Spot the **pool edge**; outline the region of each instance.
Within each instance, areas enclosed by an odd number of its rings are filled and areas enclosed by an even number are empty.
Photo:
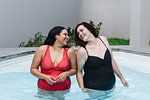
[[[113,47],[111,48],[113,52],[123,52],[127,53],[140,55],[150,57],[150,53],[149,53],[142,51],[133,50],[132,48],[132,50],[130,49],[117,47]],[[11,55],[1,56],[0,58],[0,62],[3,61],[15,58],[28,55],[33,54],[37,51],[35,50],[31,50],[29,51],[25,51],[20,53],[10,54]],[[74,47],[73,45],[72,49],[73,47],[76,52],[77,50],[79,47],[79,46]]]

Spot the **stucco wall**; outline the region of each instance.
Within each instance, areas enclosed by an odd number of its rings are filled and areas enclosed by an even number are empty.
[[[149,17],[150,19],[150,12],[149,14],[150,5],[149,7],[150,1],[148,0],[132,0],[131,5],[132,3],[131,14],[131,19],[130,23],[131,21],[130,26],[131,26],[130,29],[131,29],[130,32],[130,40],[131,38],[130,45],[132,47],[138,47],[140,48],[145,47],[149,47],[150,33],[150,22]]]
[[[131,0],[0,0],[0,48],[9,47],[18,47],[18,46],[22,41],[26,41],[30,38],[34,36],[35,33],[40,31],[41,32],[46,36],[50,29],[55,26],[57,25],[61,25],[66,27],[67,28],[69,26],[73,28],[79,23],[83,21],[93,20],[96,24],[101,21],[103,23],[101,28],[102,28],[100,34],[105,36],[108,37],[115,37],[129,39],[130,37],[130,30],[131,20],[130,22],[131,14]],[[149,4],[149,0],[144,0],[142,4],[143,5],[143,9],[142,9],[144,14],[143,18],[148,19],[150,15],[150,13],[148,12],[150,8]],[[150,39],[149,24],[149,19],[148,21],[144,20],[146,24],[146,32],[149,32],[149,35],[145,35]]]
[[[22,41],[26,41],[30,38],[34,36],[35,33],[40,31],[41,32],[46,36],[50,29],[56,25],[61,25],[66,27],[67,28],[69,26],[74,27],[75,24],[76,26],[78,19],[78,5],[79,0],[0,0],[0,47],[18,47],[18,46],[21,42]]]
[[[101,21],[103,23],[102,28],[101,34],[108,37],[115,37],[124,38],[128,39],[130,35],[129,36],[130,30],[130,0],[81,0],[80,12],[79,11],[80,18],[79,19],[80,21],[84,21],[93,20],[95,23],[96,24]]]

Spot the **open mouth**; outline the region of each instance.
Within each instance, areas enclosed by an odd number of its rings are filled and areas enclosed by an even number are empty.
[[[85,34],[81,34],[80,37],[82,40],[84,38]]]
[[[68,39],[67,38],[63,39],[66,40],[64,41],[68,43]]]

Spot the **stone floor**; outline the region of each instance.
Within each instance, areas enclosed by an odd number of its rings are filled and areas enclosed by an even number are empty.
[[[0,62],[1,60],[10,59],[16,57],[25,55],[33,53],[37,50],[38,47],[25,47],[21,48],[0,48]],[[140,54],[146,56],[150,56],[150,47],[144,48],[132,48],[128,46],[111,46],[112,50],[113,51],[117,51],[115,50],[120,51],[127,52],[136,54]],[[79,48],[77,47],[72,47],[76,50]]]

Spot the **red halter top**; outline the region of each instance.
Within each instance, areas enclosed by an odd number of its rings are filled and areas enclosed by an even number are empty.
[[[55,66],[51,59],[50,53],[49,46],[47,46],[47,49],[43,58],[40,65],[41,67],[41,73],[52,76],[52,77],[56,78],[57,76],[65,71],[69,70],[70,66],[69,57],[68,59],[67,50],[68,49],[64,48],[63,57],[61,61]],[[38,88],[51,91],[64,90],[69,89],[71,84],[71,81],[69,77],[68,76],[64,82],[56,82],[55,84],[51,85],[44,80],[45,79],[38,79]]]

